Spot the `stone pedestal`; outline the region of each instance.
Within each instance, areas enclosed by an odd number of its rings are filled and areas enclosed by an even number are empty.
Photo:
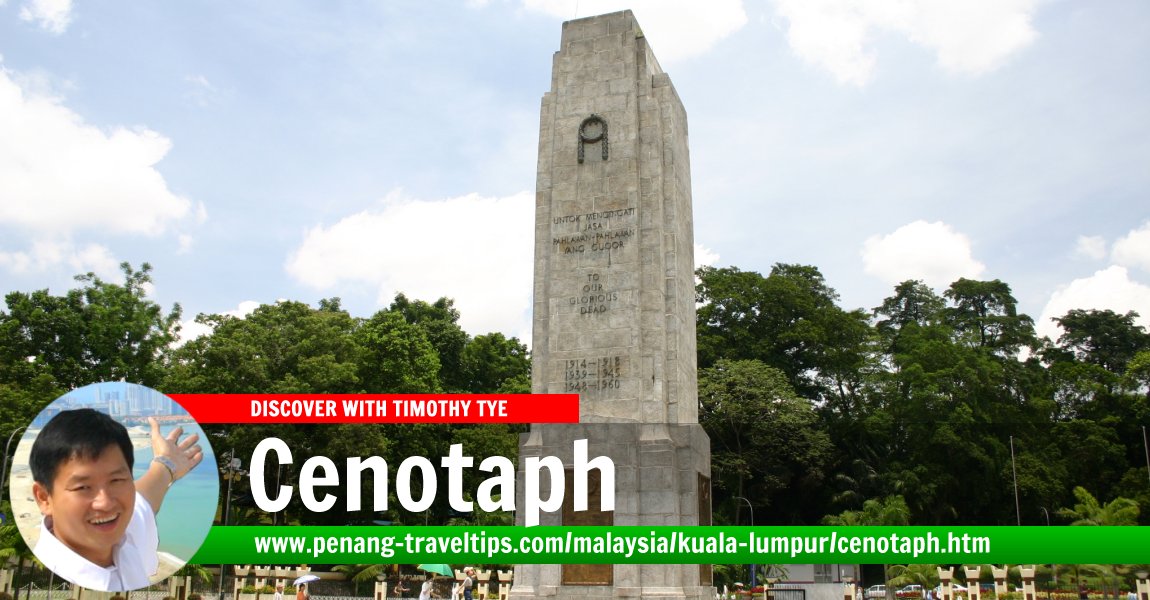
[[[1036,570],[1035,565],[1030,566],[1020,566],[1020,573],[1023,584],[1023,594],[1024,600],[1036,600],[1035,578]]]
[[[941,600],[953,600],[953,567],[944,568],[942,567],[936,567],[938,575],[940,579],[940,588]]]
[[[994,579],[996,597],[1008,593],[1007,578],[1008,570],[1006,565],[1000,568],[992,566],[992,572]]]
[[[520,469],[530,456],[560,456],[571,476],[573,439],[588,439],[590,456],[610,456],[616,472],[614,512],[564,510],[542,515],[540,525],[710,525],[710,444],[698,421],[692,209],[686,114],[668,76],[662,71],[630,10],[564,23],[560,50],[554,56],[551,89],[542,100],[536,206],[532,390],[536,393],[577,393],[580,397],[580,425],[536,425],[520,439]],[[517,565],[510,598],[714,598],[709,565]],[[524,473],[519,471],[517,524],[525,524],[523,507]]]
[[[964,572],[969,596],[969,600],[980,600],[981,596],[980,578],[981,572],[981,568],[977,567],[964,567]]]

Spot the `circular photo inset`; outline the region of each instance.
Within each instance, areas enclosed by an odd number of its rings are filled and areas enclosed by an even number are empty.
[[[220,498],[215,456],[203,431],[185,409],[164,394],[144,386],[123,382],[107,382],[80,387],[53,401],[29,424],[14,453],[9,486],[12,510],[19,531],[40,562],[62,578],[88,589],[107,592],[139,589],[169,577],[196,553],[210,530]]]

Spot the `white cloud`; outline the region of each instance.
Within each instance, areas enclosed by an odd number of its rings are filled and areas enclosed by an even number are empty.
[[[1112,249],[1112,260],[1117,264],[1128,267],[1135,267],[1150,272],[1150,222],[1146,222],[1141,228],[1131,231],[1124,237],[1115,242]]]
[[[700,244],[696,243],[694,246],[694,257],[695,267],[708,266],[714,265],[720,257],[719,254],[708,248]]]
[[[524,8],[549,14],[567,20],[631,9],[660,62],[664,65],[704,53],[721,40],[743,27],[748,20],[741,0],[712,0],[705,2],[689,0],[523,0]]]
[[[62,34],[67,28],[71,21],[72,13],[72,0],[29,0],[21,8],[19,15],[21,19],[30,22],[34,22],[42,28],[54,34]]]
[[[191,202],[173,194],[154,167],[172,147],[168,139],[151,130],[117,128],[108,133],[85,123],[81,117],[62,105],[58,98],[24,92],[4,69],[0,68],[0,177],[5,183],[0,189],[0,223],[39,230],[59,232],[79,229],[154,234],[162,232],[169,223],[188,215]]]
[[[1111,310],[1122,315],[1132,310],[1140,314],[1135,323],[1150,329],[1150,286],[1131,280],[1126,269],[1120,266],[1111,266],[1104,270],[1098,271],[1089,277],[1075,280],[1059,289],[1052,294],[1036,323],[1036,332],[1056,340],[1061,334],[1061,329],[1051,319],[1063,316],[1072,309],[1083,309]]]
[[[445,200],[421,201],[407,199],[394,192],[383,202],[383,208],[353,214],[330,226],[319,225],[310,230],[284,267],[293,278],[323,291],[347,282],[365,283],[376,288],[380,305],[389,304],[397,291],[409,297],[429,301],[445,296],[453,298],[461,314],[461,326],[472,335],[496,331],[529,340],[534,220],[533,195],[525,192],[508,197],[488,198],[474,194]]]
[[[1079,236],[1077,240],[1074,255],[1096,260],[1104,259],[1106,255],[1107,244],[1104,238],[1100,236]]]
[[[107,132],[85,122],[83,118],[63,105],[60,98],[47,92],[42,77],[22,77],[0,67],[0,182],[0,225],[17,229],[28,244],[65,243],[76,233],[159,235],[176,223],[192,215],[192,202],[171,192],[155,166],[171,148],[171,141],[152,130],[115,128]],[[12,269],[32,269],[61,263],[45,247],[14,251],[10,246],[2,263]],[[83,264],[105,262],[88,250],[80,250],[88,256],[79,259]]]
[[[962,277],[977,278],[986,267],[972,257],[970,240],[943,222],[930,223],[919,220],[901,227],[887,235],[870,237],[864,242],[862,254],[865,272],[878,277],[887,283],[896,284],[909,279],[918,279],[933,287],[945,287]]]
[[[90,244],[77,248],[71,241],[41,240],[34,242],[29,250],[23,251],[8,251],[0,250],[0,267],[17,274],[46,271],[59,266],[66,266],[74,272],[93,272],[102,278],[108,280],[122,279],[119,263],[108,248],[98,244]]]
[[[948,71],[977,75],[997,68],[1011,55],[1029,44],[1038,36],[1031,25],[1037,0],[897,0],[878,2],[871,0],[774,0],[777,13],[788,22],[787,37],[791,48],[803,59],[828,70],[842,83],[864,85],[871,79],[878,56],[869,44],[878,33],[894,33],[935,52],[939,66]]]
[[[189,341],[213,332],[210,326],[197,322],[193,319],[180,321],[181,328],[177,340],[172,344],[175,348],[183,345]],[[237,308],[219,313],[220,314],[243,318],[252,313],[261,303],[249,300],[240,302]]]

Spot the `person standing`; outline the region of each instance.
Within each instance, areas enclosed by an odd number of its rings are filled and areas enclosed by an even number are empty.
[[[468,566],[464,570],[465,577],[463,583],[463,600],[473,600],[473,593],[475,570],[473,567]]]
[[[434,574],[428,573],[425,580],[422,585],[419,595],[418,600],[431,600],[433,596],[434,578]]]

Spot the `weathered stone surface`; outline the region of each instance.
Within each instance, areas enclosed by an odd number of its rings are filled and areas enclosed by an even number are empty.
[[[542,99],[536,203],[532,386],[535,393],[579,393],[580,425],[537,425],[521,439],[521,469],[527,456],[558,456],[571,469],[573,439],[588,439],[590,456],[609,456],[615,464],[615,510],[608,516],[591,516],[618,525],[709,525],[710,442],[698,424],[692,210],[686,114],[668,76],[662,71],[630,11],[564,22],[560,49],[553,58],[552,88]],[[708,570],[695,565],[612,565],[608,569],[552,565],[517,565],[512,597],[712,599]],[[540,515],[540,525],[563,525],[561,512]],[[522,470],[516,505],[523,506]],[[598,585],[573,585],[596,580]]]

